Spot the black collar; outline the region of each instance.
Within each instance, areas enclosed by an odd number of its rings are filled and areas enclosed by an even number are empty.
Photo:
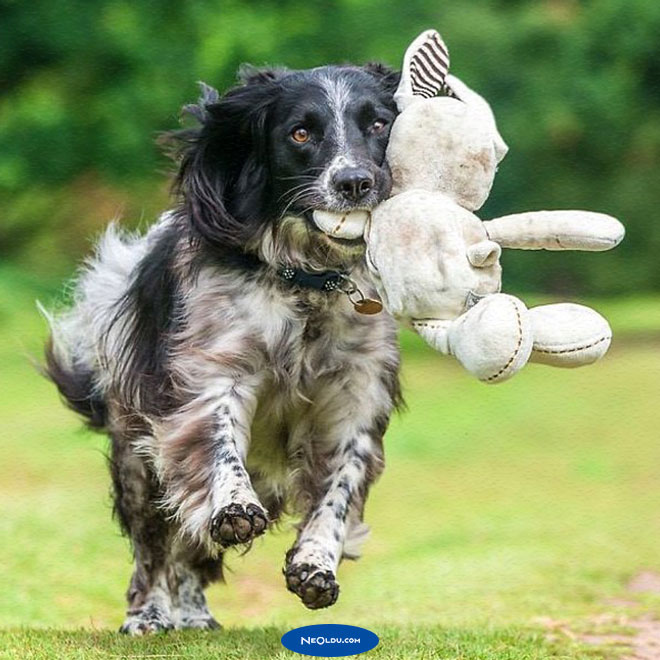
[[[283,266],[277,271],[280,278],[292,285],[324,292],[331,292],[339,289],[341,283],[347,279],[347,274],[339,271],[308,272],[292,266]]]
[[[279,278],[293,286],[326,292],[342,290],[341,283],[350,281],[347,273],[335,270],[318,272],[309,272],[293,266],[281,266],[276,271]],[[263,267],[270,267],[263,262],[254,254],[245,252],[240,253],[224,251],[214,255],[216,260],[229,267],[255,271]]]

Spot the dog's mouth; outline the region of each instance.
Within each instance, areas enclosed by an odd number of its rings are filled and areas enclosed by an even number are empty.
[[[370,211],[363,209],[357,209],[338,212],[319,209],[312,211],[308,211],[305,215],[308,222],[327,237],[343,244],[349,244],[362,243],[364,233],[370,218]]]
[[[363,257],[366,247],[363,237],[362,218],[353,217],[341,219],[350,212],[330,213],[324,209],[322,213],[312,209],[285,216],[277,225],[273,225],[273,231],[265,234],[261,249],[264,255],[263,260],[272,264],[305,264],[306,270],[337,270],[350,271]],[[363,211],[365,224],[370,215],[367,211]],[[349,222],[351,229],[348,233],[345,226]]]

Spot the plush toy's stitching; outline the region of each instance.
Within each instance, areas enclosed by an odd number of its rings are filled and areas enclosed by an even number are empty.
[[[333,234],[336,234],[341,228],[345,221],[347,217],[347,215],[344,215],[341,219],[337,225],[332,231]]]
[[[611,335],[605,335],[599,339],[589,344],[569,349],[557,350],[534,348],[534,352],[550,354],[565,354],[570,353],[577,352],[588,349],[597,345],[607,340],[611,339]]]
[[[441,326],[438,324],[434,324],[426,322],[413,322],[413,326],[416,327],[427,327],[432,329],[436,329]]]
[[[487,382],[490,381],[495,380],[501,376],[511,365],[519,353],[523,340],[522,323],[520,313],[517,305],[512,302],[516,313],[519,334],[518,343],[512,355],[506,364],[495,374],[482,380]]]

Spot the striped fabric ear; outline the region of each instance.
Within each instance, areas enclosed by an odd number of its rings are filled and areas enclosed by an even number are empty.
[[[413,95],[431,98],[441,92],[448,96],[456,96],[447,83],[446,76],[449,70],[450,59],[448,50],[439,33],[434,30],[428,30],[420,35],[411,45],[406,53],[404,61],[404,69],[409,72]]]

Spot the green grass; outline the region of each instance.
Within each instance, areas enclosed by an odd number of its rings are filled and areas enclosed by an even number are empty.
[[[287,628],[269,628],[235,629],[214,633],[184,631],[157,638],[129,639],[108,631],[49,631],[25,630],[0,633],[0,641],[8,657],[37,659],[72,658],[86,659],[107,658],[191,658],[202,660],[230,659],[235,660],[291,659],[304,657],[285,650],[280,643],[280,638]],[[442,627],[381,626],[378,630],[380,638],[380,646],[363,656],[350,656],[354,658],[406,659],[410,658],[468,660],[528,660],[544,658],[596,659],[604,657],[591,650],[584,650],[577,644],[565,644],[560,646],[546,642],[538,632],[521,631],[514,627],[500,629],[460,630]]]
[[[370,497],[366,517],[373,529],[362,559],[340,566],[341,597],[334,608],[310,613],[284,588],[281,570],[283,555],[294,536],[289,524],[257,543],[247,556],[229,555],[227,583],[210,589],[210,605],[226,630],[216,633],[178,633],[151,639],[124,639],[112,632],[121,624],[124,592],[130,572],[130,551],[110,518],[109,480],[106,473],[103,438],[82,430],[74,417],[61,406],[52,387],[34,373],[25,355],[38,355],[46,331],[31,302],[36,296],[48,301],[53,290],[5,268],[0,270],[0,503],[0,657],[26,658],[187,657],[192,658],[237,658],[296,657],[281,648],[278,637],[292,627],[313,623],[348,623],[368,627],[381,637],[381,645],[367,657],[390,658],[513,659],[614,657],[563,636],[548,642],[539,616],[565,621],[574,630],[584,629],[590,618],[603,612],[660,614],[660,597],[646,595],[638,605],[627,604],[626,581],[642,569],[660,571],[660,483],[658,479],[660,411],[660,323],[658,298],[593,302],[611,318],[617,339],[604,362],[584,370],[562,371],[532,365],[508,384],[487,387],[466,376],[454,362],[427,350],[415,336],[404,335],[404,382],[409,411],[394,420],[386,439],[388,469]]]

